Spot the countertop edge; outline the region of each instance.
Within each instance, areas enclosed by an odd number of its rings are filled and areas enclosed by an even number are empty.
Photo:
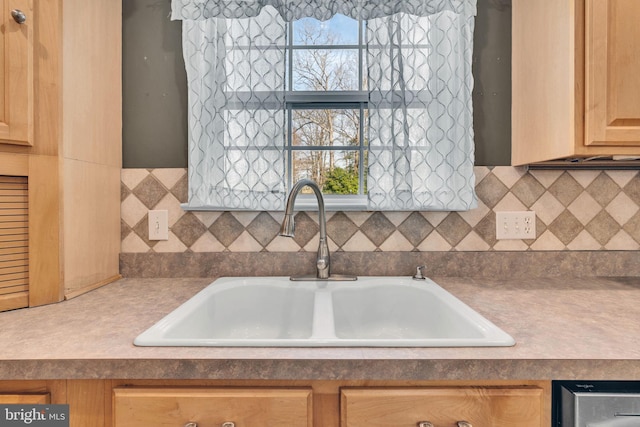
[[[170,360],[164,359],[89,359],[33,360],[0,360],[0,380],[114,379],[161,380],[371,380],[398,381],[497,380],[546,380],[559,379],[570,380],[587,378],[591,380],[640,380],[637,360],[616,360],[570,359],[554,360],[526,359],[510,360],[506,359],[408,360],[299,360],[235,359],[231,360],[189,359]]]

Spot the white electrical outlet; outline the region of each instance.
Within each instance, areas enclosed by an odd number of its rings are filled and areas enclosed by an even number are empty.
[[[168,240],[168,210],[149,210],[148,213],[149,236],[149,240]]]
[[[507,211],[505,212],[496,212],[496,238],[500,240],[503,239],[536,239],[536,220],[534,211]]]

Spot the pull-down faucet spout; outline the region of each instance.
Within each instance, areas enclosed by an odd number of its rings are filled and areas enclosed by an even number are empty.
[[[318,205],[319,225],[319,243],[316,260],[316,267],[317,271],[316,276],[291,277],[291,280],[356,280],[356,276],[332,276],[330,273],[330,254],[327,240],[325,207],[323,195],[319,187],[314,181],[307,179],[302,179],[294,184],[287,199],[284,218],[281,226],[280,233],[281,236],[294,237],[295,228],[295,224],[293,215],[295,200],[299,192],[306,186],[310,187],[313,191],[316,197]]]

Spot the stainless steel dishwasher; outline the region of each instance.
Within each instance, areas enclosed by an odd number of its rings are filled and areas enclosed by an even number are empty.
[[[553,381],[552,392],[553,407],[552,422],[552,427],[640,427],[640,381]]]

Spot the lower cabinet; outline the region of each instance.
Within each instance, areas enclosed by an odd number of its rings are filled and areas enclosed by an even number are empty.
[[[551,423],[551,397],[549,381],[508,382],[504,381],[481,382],[385,381],[292,380],[264,381],[234,380],[53,380],[49,381],[0,381],[0,404],[69,404],[69,427],[343,427],[548,427]]]
[[[312,389],[242,388],[113,388],[113,427],[242,427],[247,426],[256,427],[263,426],[312,427]]]
[[[341,427],[475,427],[479,426],[522,427],[538,427],[542,426],[543,390],[538,388],[468,387],[451,387],[441,388],[368,388],[342,389],[341,394]]]

